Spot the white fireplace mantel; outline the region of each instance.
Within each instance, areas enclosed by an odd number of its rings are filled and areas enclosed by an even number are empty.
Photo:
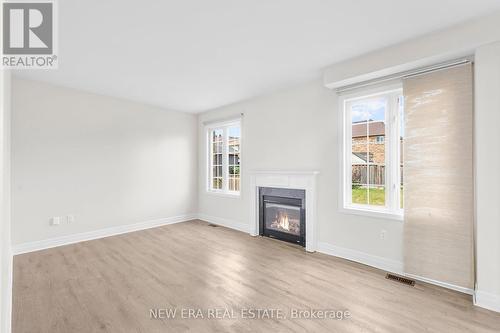
[[[250,224],[250,233],[253,237],[259,235],[259,187],[273,187],[278,188],[301,189],[305,190],[306,216],[305,247],[306,251],[311,252],[316,251],[317,245],[317,224],[316,201],[316,178],[319,173],[318,171],[301,171],[279,170],[255,170],[250,172],[250,201],[251,207]]]

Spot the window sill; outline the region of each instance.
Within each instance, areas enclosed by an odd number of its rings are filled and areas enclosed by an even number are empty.
[[[355,215],[365,216],[374,218],[383,219],[389,219],[398,221],[403,222],[404,220],[404,215],[392,212],[381,210],[376,210],[364,209],[356,207],[344,207],[339,209],[339,212],[344,214]]]
[[[210,195],[216,196],[229,198],[238,199],[241,197],[241,193],[239,192],[232,193],[228,192],[217,191],[207,190],[206,193]]]

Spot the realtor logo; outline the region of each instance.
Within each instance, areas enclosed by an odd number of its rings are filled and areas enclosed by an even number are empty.
[[[3,3],[3,44],[2,67],[22,69],[37,68],[57,68],[57,57],[55,54],[55,20],[54,9],[55,5],[54,1],[48,0],[47,1],[29,2],[12,2],[8,1]]]

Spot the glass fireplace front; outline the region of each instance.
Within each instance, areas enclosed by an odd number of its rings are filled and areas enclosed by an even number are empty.
[[[305,247],[305,190],[291,189],[270,188],[264,187],[259,190],[260,204],[259,202],[260,212],[260,235],[278,239],[285,241],[299,244]]]
[[[264,207],[266,228],[269,229],[289,233],[295,235],[300,236],[300,207],[268,202],[264,201]]]

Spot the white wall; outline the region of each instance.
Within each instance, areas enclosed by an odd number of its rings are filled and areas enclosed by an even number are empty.
[[[199,211],[202,217],[209,220],[235,226],[240,229],[249,226],[250,204],[248,171],[258,169],[313,170],[319,170],[317,200],[318,218],[318,242],[362,252],[369,255],[383,258],[385,264],[397,267],[402,260],[402,222],[398,221],[342,214],[338,212],[339,179],[338,150],[338,121],[339,117],[337,96],[331,90],[324,88],[320,79],[295,88],[246,101],[201,114],[199,118]],[[242,193],[240,198],[228,198],[206,193],[206,148],[203,122],[240,114],[245,113],[242,123]],[[380,233],[383,229],[387,231],[386,240],[380,240]]]
[[[11,312],[12,261],[11,240],[10,179],[10,119],[11,115],[10,108],[10,95],[11,89],[10,72],[0,70],[0,170],[0,249],[0,332],[10,332]]]
[[[14,247],[20,244],[119,226],[195,213],[197,209],[197,150],[196,116],[41,83],[14,78],[12,84],[12,222],[12,239]],[[73,213],[77,220],[69,225],[63,220],[59,226],[49,226],[49,218],[53,216],[65,216]]]
[[[351,84],[357,81],[367,80],[415,68],[434,64],[474,53],[479,46],[491,43],[500,40],[500,11],[488,16],[462,23],[458,25],[410,40],[338,63],[332,65],[325,69],[324,76],[324,83],[329,86],[334,87],[336,82],[340,84]]]
[[[476,185],[475,199],[476,203],[476,277],[477,282],[476,303],[481,306],[500,311],[500,205],[499,179],[500,159],[499,153],[500,135],[494,126],[499,122],[500,106],[500,53],[498,44],[500,40],[500,13],[497,12],[485,17],[428,35],[383,49],[333,65],[326,69],[324,79],[326,85],[333,86],[340,81],[350,83],[380,75],[386,75],[412,66],[429,64],[464,55],[475,55],[475,132],[474,136],[475,146]]]
[[[323,87],[323,80],[319,79],[300,86],[206,112],[197,117],[120,100],[34,82],[15,79],[13,83],[13,243],[17,244],[154,219],[199,212],[203,218],[242,229],[248,228],[250,211],[248,170],[258,169],[319,170],[318,187],[318,241],[340,252],[368,257],[394,268],[401,264],[403,248],[402,239],[403,224],[397,221],[342,214],[338,212],[338,102],[335,93]],[[486,147],[498,148],[499,134],[492,126],[498,123],[500,78],[500,64],[498,46],[480,46],[500,38],[500,15],[495,15],[385,49],[329,67],[324,81],[343,80],[368,73],[382,73],[384,68],[396,68],[407,63],[419,64],[476,52],[476,128],[478,289],[493,303],[500,298],[499,205],[498,180],[486,177],[491,168],[500,169],[499,153],[480,149]],[[242,197],[230,198],[206,193],[206,149],[203,122],[235,116],[245,112],[243,120],[242,165]],[[71,225],[49,226],[48,218],[74,213],[77,221]],[[380,230],[386,230],[386,240],[380,240]]]
[[[479,291],[476,295],[477,304],[500,311],[500,202],[498,171],[500,167],[500,133],[494,127],[500,122],[500,47],[492,42],[500,40],[500,12],[489,16],[383,49],[330,66],[326,69],[323,81],[311,82],[295,88],[217,109],[201,114],[199,118],[199,212],[209,219],[235,225],[242,230],[249,222],[248,178],[246,172],[253,169],[320,169],[318,197],[319,242],[332,246],[332,252],[387,268],[401,267],[403,247],[402,240],[403,223],[395,221],[340,214],[337,210],[339,178],[338,173],[338,108],[337,99],[334,92],[323,88],[323,85],[333,86],[340,81],[344,84],[357,82],[378,76],[467,55],[475,55],[476,76],[475,81],[476,118],[475,131],[477,190],[476,194],[477,212],[477,282]],[[202,121],[221,118],[244,111],[242,161],[243,190],[241,198],[218,197],[205,192],[205,150]],[[382,229],[387,230],[387,239],[381,240],[379,236]]]
[[[479,47],[476,52],[475,79],[475,143],[476,165],[476,195],[477,287],[476,302],[481,305],[500,312],[500,176],[500,132],[497,127],[500,121],[500,42]]]

